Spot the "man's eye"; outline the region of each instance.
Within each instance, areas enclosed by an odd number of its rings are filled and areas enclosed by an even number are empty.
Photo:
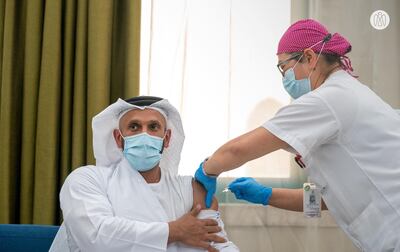
[[[157,124],[152,124],[148,127],[152,130],[157,130],[161,127]]]
[[[131,124],[130,126],[129,124],[129,129],[132,130],[138,130],[139,129],[139,125],[135,124]]]

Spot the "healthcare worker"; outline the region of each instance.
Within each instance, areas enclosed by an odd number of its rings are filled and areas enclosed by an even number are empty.
[[[324,203],[338,224],[358,248],[364,251],[400,251],[400,117],[397,112],[351,74],[352,69],[349,59],[345,56],[351,49],[349,42],[338,33],[330,34],[323,25],[313,20],[308,19],[298,21],[289,27],[280,40],[277,51],[278,61],[278,68],[283,77],[283,86],[295,101],[278,111],[276,115],[260,127],[228,142],[222,146],[210,157],[201,163],[194,177],[203,184],[207,191],[206,203],[209,204],[216,187],[216,177],[223,172],[237,168],[249,161],[280,149],[289,151],[297,155],[296,159],[303,168],[311,181],[320,189]],[[265,205],[269,204],[282,208],[301,211],[303,207],[303,194],[300,190],[276,189],[261,185],[251,178],[239,178],[230,184],[229,188],[238,198]]]

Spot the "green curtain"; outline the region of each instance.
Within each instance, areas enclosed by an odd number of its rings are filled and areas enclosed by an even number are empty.
[[[60,220],[58,193],[66,176],[74,169],[85,164],[93,164],[91,118],[119,97],[125,98],[137,95],[139,86],[140,22],[140,0],[1,0],[0,6],[0,223],[17,223],[58,224]]]

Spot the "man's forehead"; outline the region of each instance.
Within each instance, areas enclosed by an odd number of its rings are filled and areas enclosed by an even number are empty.
[[[159,121],[159,122],[164,124],[165,126],[166,122],[164,116],[158,111],[154,109],[146,108],[144,109],[134,109],[130,110],[123,115],[120,120],[120,124],[128,122],[133,120],[142,121]]]

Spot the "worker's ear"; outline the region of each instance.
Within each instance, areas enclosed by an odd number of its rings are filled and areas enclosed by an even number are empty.
[[[312,49],[309,48],[304,50],[304,59],[309,65],[310,70],[315,70],[316,64],[317,64],[317,60],[318,56]]]
[[[119,148],[123,149],[123,142],[124,142],[120,132],[118,129],[114,129],[113,131],[113,135],[115,140],[118,147]]]
[[[168,148],[169,147],[169,143],[171,138],[171,134],[172,134],[170,129],[166,130],[166,131],[164,139],[164,148]]]

